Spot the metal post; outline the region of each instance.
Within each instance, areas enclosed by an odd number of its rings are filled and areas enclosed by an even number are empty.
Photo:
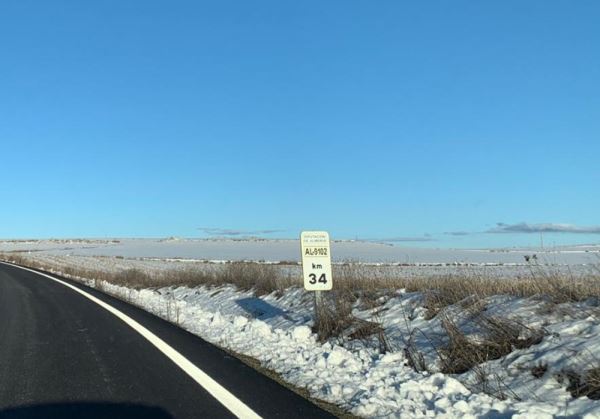
[[[322,308],[322,291],[315,291],[315,308],[314,306],[315,314],[315,325],[318,325],[320,321],[320,315]]]

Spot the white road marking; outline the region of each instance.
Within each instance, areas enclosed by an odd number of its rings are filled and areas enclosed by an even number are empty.
[[[16,265],[0,262],[0,263],[22,269],[50,279],[72,289],[105,309],[123,321],[146,339],[193,379],[232,413],[239,418],[255,418],[260,419],[260,416],[231,393],[163,340],[154,334],[149,330],[133,319],[115,308],[90,294],[68,283],[49,275],[38,272],[34,270]]]

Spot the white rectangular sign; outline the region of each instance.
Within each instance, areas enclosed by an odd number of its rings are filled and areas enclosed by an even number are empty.
[[[306,231],[301,233],[301,244],[304,288],[309,291],[324,291],[332,289],[332,277],[331,258],[329,233],[321,231]]]

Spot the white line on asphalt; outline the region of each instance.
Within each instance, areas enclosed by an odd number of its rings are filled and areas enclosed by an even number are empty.
[[[260,416],[231,393],[163,340],[133,319],[115,308],[81,289],[49,275],[41,273],[31,269],[16,265],[0,262],[12,266],[29,271],[57,282],[79,293],[108,311],[123,321],[146,339],[157,348],[193,379],[232,413],[239,418],[261,418]]]

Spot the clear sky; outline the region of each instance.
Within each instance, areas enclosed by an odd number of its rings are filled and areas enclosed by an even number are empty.
[[[53,1],[3,0],[0,11],[0,237],[140,237],[263,234],[267,237],[294,237],[303,229],[326,229],[337,238],[392,239],[405,246],[501,246],[538,244],[543,230],[545,243],[600,243],[600,1],[284,1]]]

